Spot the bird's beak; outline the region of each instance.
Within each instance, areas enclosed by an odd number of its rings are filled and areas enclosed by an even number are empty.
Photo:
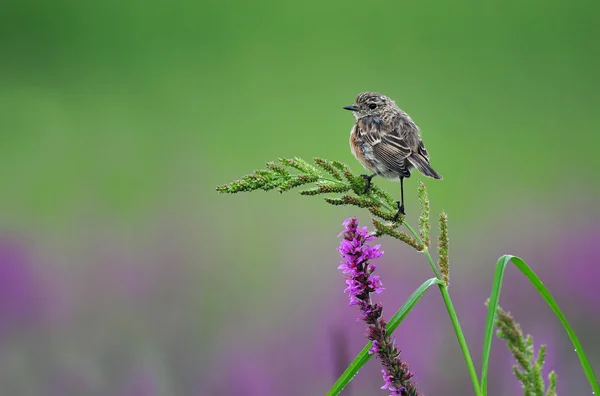
[[[351,106],[347,106],[343,107],[344,109],[352,111],[357,111],[358,109],[358,107],[354,105],[349,105]]]

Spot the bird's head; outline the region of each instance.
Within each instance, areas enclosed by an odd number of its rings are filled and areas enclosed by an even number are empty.
[[[380,116],[383,114],[391,114],[397,112],[398,108],[394,101],[388,97],[379,93],[373,92],[364,92],[357,95],[353,105],[344,107],[344,109],[352,111],[355,118],[358,119],[371,115]]]

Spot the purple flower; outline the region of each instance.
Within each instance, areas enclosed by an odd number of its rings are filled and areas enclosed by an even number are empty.
[[[373,354],[378,352],[378,347],[377,340],[373,340],[372,343],[372,345],[368,352],[369,354]]]
[[[384,384],[380,389],[386,389],[390,391],[390,395],[400,395],[404,394],[401,392],[406,392],[406,388],[404,386],[400,386],[400,388],[396,388],[394,384],[394,379],[393,375],[388,375],[384,369],[381,370],[383,376]]]
[[[370,246],[365,243],[375,240],[374,236],[368,232],[367,227],[360,229],[356,218],[349,218],[343,224],[346,229],[337,236],[344,236],[338,249],[342,259],[338,268],[345,274],[350,275],[346,280],[347,287],[344,291],[349,295],[350,305],[357,305],[367,295],[372,292],[380,293],[384,290],[383,285],[379,277],[372,274],[376,266],[368,263],[369,260],[381,257],[383,253],[380,249],[380,245]]]
[[[371,246],[367,243],[376,239],[365,227],[359,228],[357,218],[349,218],[343,224],[345,228],[338,236],[344,236],[338,249],[342,259],[338,268],[343,274],[347,274],[345,292],[349,295],[350,305],[358,305],[361,312],[360,320],[366,321],[367,327],[366,337],[373,343],[368,353],[377,355],[381,361],[384,368],[382,369],[384,384],[381,389],[387,389],[391,395],[414,396],[420,395],[411,379],[413,375],[408,369],[407,364],[399,359],[400,352],[386,330],[386,323],[382,317],[382,304],[371,302],[370,293],[381,293],[384,289],[380,278],[373,273],[377,267],[368,261],[380,257],[383,253],[380,249],[380,245]]]

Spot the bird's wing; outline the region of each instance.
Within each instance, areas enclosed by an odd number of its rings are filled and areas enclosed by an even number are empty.
[[[443,178],[429,165],[429,155],[421,138],[416,150],[412,150],[410,146],[406,141],[399,133],[397,129],[390,131],[386,131],[380,119],[374,116],[370,116],[359,119],[359,137],[362,143],[371,144],[373,156],[389,169],[395,172],[401,177],[410,177],[410,172],[409,165],[417,168],[423,175],[438,179]]]
[[[410,177],[410,172],[407,166],[406,159],[410,156],[412,151],[403,138],[395,132],[392,132],[381,135],[379,143],[373,145],[373,153],[377,159],[384,163],[387,167],[396,172],[403,177]]]
[[[420,138],[419,141],[419,146],[417,152],[424,157],[427,161],[428,163],[430,158],[427,150],[424,145],[423,141]]]
[[[437,173],[431,166],[429,163],[429,155],[424,145],[422,140],[419,140],[419,145],[417,151],[412,153],[408,158],[408,161],[424,175],[430,177],[437,179],[442,179],[442,176]]]

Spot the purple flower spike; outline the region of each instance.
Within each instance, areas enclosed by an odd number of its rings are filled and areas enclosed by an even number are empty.
[[[361,312],[360,320],[367,323],[367,338],[373,343],[368,354],[376,354],[382,362],[383,367],[382,371],[384,384],[381,388],[388,390],[390,395],[415,396],[421,395],[410,379],[414,376],[408,369],[408,365],[399,359],[400,352],[386,330],[386,323],[382,317],[382,304],[371,302],[370,294],[374,292],[379,294],[384,290],[383,285],[379,277],[373,273],[377,267],[368,261],[380,257],[384,254],[380,249],[380,245],[371,246],[366,243],[377,239],[364,227],[360,228],[357,219],[353,217],[348,219],[343,223],[345,230],[338,235],[343,237],[338,250],[342,259],[338,268],[343,274],[347,275],[345,292],[349,297],[349,305],[358,305]]]
[[[371,246],[366,244],[376,238],[368,232],[367,227],[359,228],[357,218],[349,218],[343,223],[346,230],[342,232],[337,236],[344,236],[338,249],[342,259],[338,268],[345,274],[350,275],[346,280],[347,287],[344,291],[348,294],[350,301],[350,305],[356,305],[372,292],[380,293],[384,290],[383,285],[379,277],[372,274],[376,267],[368,263],[368,260],[374,259],[380,257],[383,253],[380,249],[380,245]]]

